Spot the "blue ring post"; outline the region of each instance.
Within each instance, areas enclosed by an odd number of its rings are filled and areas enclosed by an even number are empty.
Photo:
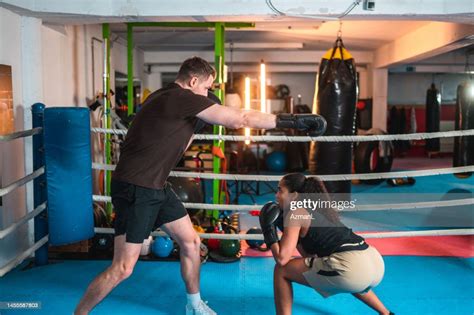
[[[43,131],[39,134],[33,135],[33,169],[36,170],[45,165],[44,150]],[[46,215],[46,209],[34,218],[34,234],[35,242],[37,242],[47,235],[48,231],[48,223]],[[44,174],[34,179],[34,208],[36,208],[46,200],[46,178]],[[32,107],[32,124],[33,128],[39,127],[43,127],[43,121],[45,105],[41,103],[35,103]],[[43,244],[35,253],[35,265],[39,266],[48,264],[48,243]]]

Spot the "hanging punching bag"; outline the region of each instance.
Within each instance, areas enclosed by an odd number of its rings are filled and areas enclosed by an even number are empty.
[[[469,81],[459,85],[457,89],[456,111],[455,120],[455,130],[461,130],[474,129],[474,81]],[[474,165],[474,136],[463,136],[459,137],[455,137],[453,157],[453,167]],[[462,174],[455,175],[459,177],[469,177],[472,173],[462,173]]]
[[[338,135],[353,135],[355,132],[355,113],[357,98],[357,79],[355,62],[349,52],[345,49],[341,38],[337,38],[334,47],[328,51],[321,61],[320,65],[318,79],[317,106],[317,114],[322,115],[327,121],[327,125],[326,136]],[[310,153],[311,160],[310,173],[321,175],[336,174],[350,174],[352,163],[352,142],[323,142],[314,144]],[[329,193],[350,193],[351,189],[351,185],[350,181],[327,181],[326,186]]]
[[[401,134],[404,134],[408,132],[407,124],[408,120],[407,111],[404,107],[402,107],[399,112],[400,117],[399,124],[399,130]],[[400,141],[400,151],[402,155],[405,155],[410,148],[410,142],[407,140],[404,140]]]
[[[436,132],[440,131],[440,105],[438,97],[439,93],[435,86],[434,82],[427,91],[426,96],[426,105],[425,114],[426,132]],[[428,152],[440,152],[440,141],[438,137],[434,139],[426,139],[426,143],[425,147]]]

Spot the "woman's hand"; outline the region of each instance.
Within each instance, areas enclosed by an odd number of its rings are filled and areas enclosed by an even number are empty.
[[[291,259],[296,248],[298,241],[300,230],[301,228],[298,226],[289,226],[284,228],[284,231],[281,239],[279,243],[272,244],[271,249],[274,258],[277,264],[283,266],[287,264]]]
[[[274,202],[267,202],[260,211],[259,220],[262,231],[264,237],[264,241],[267,247],[271,248],[272,244],[278,243],[277,225],[279,220],[282,215],[282,211],[278,204]]]
[[[275,261],[282,266],[286,265],[291,259],[296,248],[304,258],[309,256],[300,246],[297,247],[302,227],[306,228],[310,226],[312,217],[311,216],[306,209],[302,209],[297,209],[286,214],[284,219],[285,225],[282,237],[279,243],[272,244],[271,248]]]

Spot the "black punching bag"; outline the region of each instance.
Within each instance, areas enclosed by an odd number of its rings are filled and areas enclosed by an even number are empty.
[[[461,130],[474,129],[474,81],[469,81],[466,83],[460,84],[457,89],[456,111],[455,120],[455,130]],[[463,136],[459,137],[455,137],[453,157],[453,167],[474,165],[474,136]],[[460,177],[467,177],[471,175],[471,173],[464,173],[456,176]]]
[[[440,105],[438,97],[439,93],[435,86],[434,82],[427,91],[426,96],[426,105],[425,114],[426,132],[436,132],[440,131]],[[440,141],[439,137],[434,139],[426,139],[426,143],[425,147],[428,152],[440,152]]]
[[[335,43],[334,47],[328,51],[321,61],[318,78],[317,113],[323,116],[327,121],[327,128],[325,136],[340,135],[354,135],[355,131],[355,113],[357,98],[357,78],[355,62],[349,52],[344,48],[342,39],[338,38]],[[313,145],[310,154],[311,159],[310,168],[310,172],[317,175],[340,174],[350,174],[352,170],[352,142],[320,142]],[[329,193],[343,193],[347,194],[351,192],[351,185],[350,181],[329,181],[325,183]]]

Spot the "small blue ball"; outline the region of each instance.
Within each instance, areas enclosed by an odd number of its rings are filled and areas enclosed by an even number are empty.
[[[267,156],[266,161],[267,168],[271,171],[280,172],[282,172],[286,170],[287,164],[286,154],[283,152],[277,151],[273,152]]]
[[[168,237],[157,237],[153,243],[152,246],[152,251],[155,256],[163,258],[168,257],[171,253],[173,249],[173,241]]]

